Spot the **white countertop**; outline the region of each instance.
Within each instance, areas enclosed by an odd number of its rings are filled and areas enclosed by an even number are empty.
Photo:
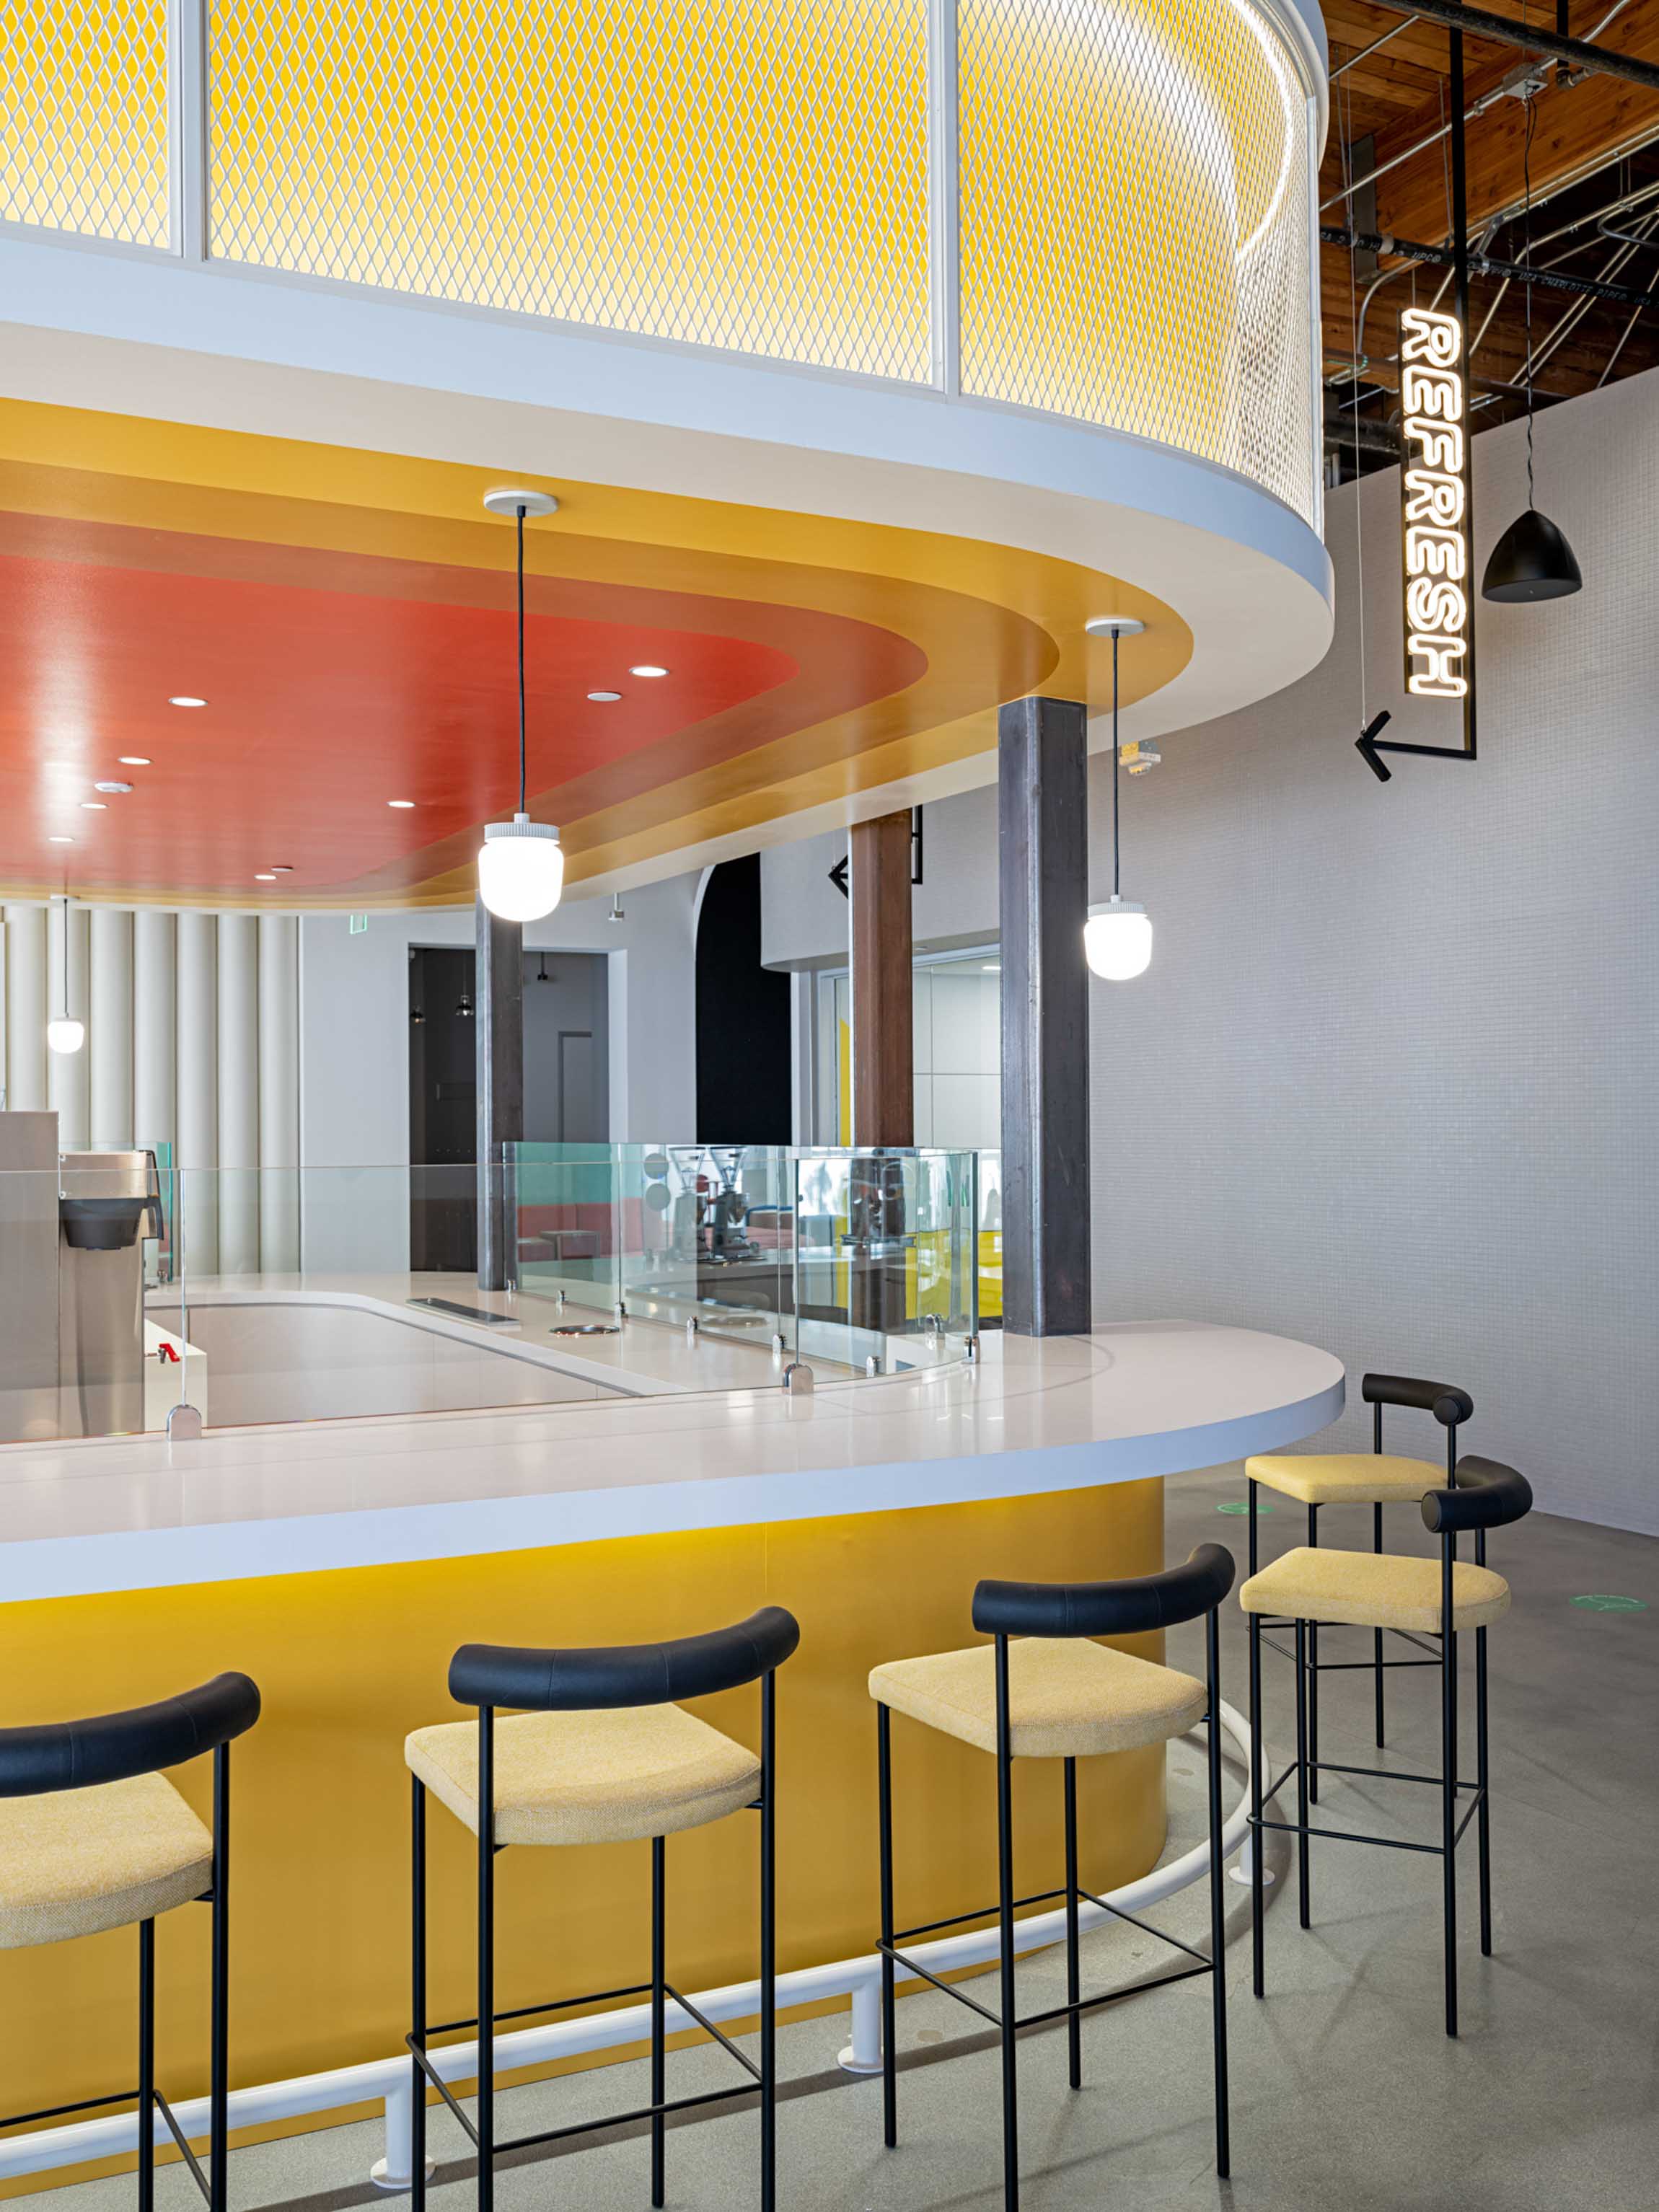
[[[1321,1349],[1253,1331],[1176,1321],[1101,1326],[1085,1338],[1027,1339],[987,1334],[979,1363],[825,1384],[801,1397],[768,1387],[474,1413],[433,1413],[216,1431],[190,1444],[150,1437],[0,1445],[0,1599],[15,1601],[476,1554],[643,1534],[783,1521],[1030,1494],[1176,1474],[1296,1443],[1335,1420],[1345,1401],[1342,1364]]]

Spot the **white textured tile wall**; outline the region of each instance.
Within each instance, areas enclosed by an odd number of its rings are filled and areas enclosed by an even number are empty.
[[[1551,606],[1479,609],[1481,759],[1476,766],[1396,757],[1390,786],[1377,785],[1352,749],[1361,722],[1354,490],[1332,495],[1327,527],[1338,576],[1339,634],[1322,668],[1248,714],[1163,741],[1164,766],[1124,786],[1124,892],[1149,904],[1158,933],[1152,969],[1132,986],[1091,986],[1097,1313],[1114,1319],[1176,1315],[1253,1324],[1328,1344],[1347,1361],[1354,1403],[1343,1441],[1370,1441],[1357,1380],[1367,1365],[1462,1382],[1478,1406],[1467,1446],[1521,1465],[1551,1510],[1659,1533],[1659,1434],[1653,1390],[1659,1334],[1659,374],[1650,373],[1539,418],[1537,503],[1568,532],[1586,576],[1583,593]],[[1389,471],[1363,486],[1369,707],[1395,708],[1393,735],[1455,743],[1450,710],[1405,710],[1401,678],[1399,477]],[[1475,442],[1480,558],[1524,501],[1524,430],[1513,425]],[[1091,842],[1097,884],[1108,848],[1105,777],[1097,773]],[[1400,1448],[1435,1447],[1427,1418],[1398,1415]]]

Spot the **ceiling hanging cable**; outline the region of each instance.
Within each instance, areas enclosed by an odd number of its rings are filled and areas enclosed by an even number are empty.
[[[1110,635],[1112,653],[1112,892],[1109,901],[1090,906],[1085,921],[1084,949],[1088,968],[1106,981],[1127,981],[1141,975],[1151,963],[1153,928],[1144,905],[1121,899],[1120,835],[1121,754],[1119,724],[1119,650],[1121,635],[1141,634],[1146,626],[1137,618],[1115,616],[1098,618],[1085,624],[1087,634],[1097,636]]]
[[[1525,286],[1525,358],[1527,502],[1524,511],[1501,536],[1491,554],[1482,580],[1482,596],[1502,604],[1529,603],[1570,595],[1582,588],[1582,575],[1569,542],[1556,524],[1536,510],[1534,501],[1534,378],[1536,367],[1533,336],[1533,286]],[[1522,153],[1522,264],[1529,261],[1532,246],[1530,159],[1534,126],[1534,95],[1529,92],[1526,99]],[[1526,0],[1522,0],[1522,25],[1526,20]]]
[[[483,504],[490,514],[513,516],[515,525],[517,723],[518,726],[518,805],[511,823],[489,823],[477,857],[478,894],[486,908],[500,919],[520,923],[542,918],[558,904],[562,889],[564,862],[556,827],[531,820],[527,811],[527,769],[526,644],[525,525],[527,517],[549,515],[557,511],[557,500],[544,493],[508,488],[486,493]]]

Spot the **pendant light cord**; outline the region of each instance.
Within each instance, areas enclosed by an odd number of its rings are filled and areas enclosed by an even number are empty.
[[[518,721],[520,777],[518,810],[520,816],[526,812],[526,757],[525,645],[525,537],[526,507],[521,504],[516,507],[516,537]]]
[[[1525,301],[1528,509],[1535,507],[1534,492],[1533,325],[1532,314],[1534,286],[1527,284]],[[1530,227],[1530,157],[1534,125],[1534,99],[1529,91],[1525,101],[1525,126],[1523,138],[1523,264],[1530,266],[1531,241]]]
[[[1119,659],[1120,633],[1115,629],[1112,634],[1112,670],[1113,689],[1112,726],[1113,774],[1112,781],[1113,813],[1113,898],[1117,899],[1120,892],[1120,837]]]

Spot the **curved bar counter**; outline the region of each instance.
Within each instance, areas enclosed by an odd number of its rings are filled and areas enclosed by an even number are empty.
[[[777,1602],[800,1620],[801,1650],[780,1674],[780,1966],[787,1971],[868,1951],[877,1923],[874,1729],[866,1678],[876,1662],[972,1642],[969,1603],[979,1577],[1104,1579],[1163,1565],[1162,1478],[1291,1444],[1329,1424],[1344,1402],[1341,1364],[1317,1349],[1251,1331],[1174,1322],[1098,1328],[1088,1339],[988,1338],[981,1359],[787,1395],[776,1387],[217,1431],[173,1447],[159,1437],[0,1447],[3,1722],[51,1720],[157,1697],[229,1668],[253,1677],[264,1705],[238,1773],[234,2081],[246,2086],[390,2057],[406,2029],[408,1793],[402,1743],[412,1728],[458,1717],[444,1683],[459,1644],[626,1643],[694,1634]],[[513,2008],[628,1979],[645,1946],[640,1844],[592,1846],[556,1870],[534,1852],[512,1856],[500,1881],[498,2003]],[[12,1959],[11,2002],[41,2029],[12,2062],[18,2103],[64,2104],[131,2066],[120,1932]],[[900,1904],[906,1917],[937,1918],[982,1900],[994,1851],[989,1763],[932,1732],[907,1746],[896,1812]],[[683,1989],[702,1990],[752,1975],[754,1838],[747,1823],[727,1821],[674,1838],[669,1859],[672,1972]],[[1164,1843],[1163,1747],[1090,1762],[1083,1788],[1084,1882],[1098,1893],[1146,1872]],[[430,1840],[432,1998],[442,2017],[469,2011],[471,1839],[440,1820]],[[205,2064],[192,2009],[169,2019],[173,1968],[206,1939],[200,1916],[175,1915],[160,1933],[164,2033],[176,2095],[195,2089]],[[1037,1761],[1016,1777],[1020,1861],[1035,1882],[1060,1847],[1058,1779]],[[699,1702],[714,1724],[747,1741],[753,1703],[737,1693]],[[1160,1656],[1159,1636],[1124,1644]]]

